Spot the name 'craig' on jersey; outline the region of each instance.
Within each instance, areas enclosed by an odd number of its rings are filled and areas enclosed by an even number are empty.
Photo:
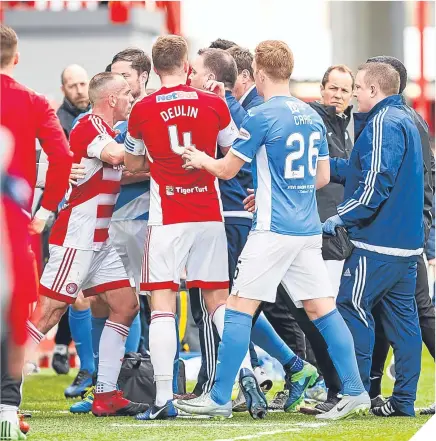
[[[328,160],[329,154],[325,127],[319,115],[307,104],[293,97],[276,96],[261,105],[250,110],[242,124],[239,136],[231,149],[233,154],[252,164],[253,181],[256,198],[256,209],[253,220],[253,230],[269,230],[280,234],[293,235],[312,235],[321,234],[321,225],[316,202],[316,173],[318,160]]]
[[[154,93],[144,98],[133,107],[128,124],[128,132],[125,143],[126,149],[138,142],[143,142],[146,147],[146,154],[150,164],[150,202],[149,225],[162,225],[189,222],[221,221],[223,220],[217,179],[204,170],[186,170],[182,168],[184,162],[181,156],[185,147],[192,145],[213,157],[216,156],[217,142],[224,147],[230,146],[237,135],[237,130],[232,120],[225,101],[216,95],[183,85],[169,88],[163,87]]]

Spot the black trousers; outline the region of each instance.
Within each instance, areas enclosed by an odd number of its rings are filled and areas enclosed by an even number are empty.
[[[18,407],[21,402],[21,390],[20,390],[22,382],[21,380],[17,381],[9,376],[7,371],[8,363],[8,348],[7,341],[6,339],[1,342],[1,366],[0,364],[1,379],[0,403],[6,405],[14,406]]]
[[[433,358],[435,358],[435,309],[432,303],[429,294],[428,278],[427,269],[422,255],[418,257],[416,289],[415,294],[422,337],[423,341]],[[375,322],[375,344],[373,354],[371,370],[371,383],[370,394],[372,399],[381,393],[381,383],[385,365],[390,345],[387,340],[382,326],[380,322],[380,312],[377,305],[373,310],[373,314]]]
[[[64,345],[69,346],[72,340],[72,338],[69,323],[69,317],[68,313],[63,315],[58,325],[58,328],[55,337],[55,344],[58,345]]]
[[[196,395],[200,395],[204,392],[209,392],[213,385],[215,379],[216,367],[218,348],[220,340],[218,332],[209,315],[203,298],[198,288],[189,288],[191,311],[194,321],[198,328],[202,359],[201,365],[197,380],[197,383],[193,391]]]

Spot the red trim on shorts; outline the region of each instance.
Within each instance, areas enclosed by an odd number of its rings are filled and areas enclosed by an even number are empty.
[[[97,218],[111,218],[113,214],[114,209],[114,205],[98,205],[97,208]]]
[[[39,294],[68,304],[74,304],[76,300],[76,298],[74,297],[58,293],[40,284],[39,287]]]
[[[95,229],[93,239],[94,242],[99,243],[104,243],[109,237],[109,228],[98,228],[100,229]]]
[[[131,288],[130,282],[129,279],[125,279],[121,280],[109,282],[102,284],[86,289],[82,290],[84,297],[88,297],[97,295],[107,291],[128,287]]]
[[[212,289],[228,289],[230,285],[229,286],[229,281],[225,281],[207,282],[199,280],[194,280],[192,281],[186,281],[186,286],[188,289],[191,288]]]
[[[165,289],[170,289],[177,292],[179,289],[179,285],[175,283],[172,281],[168,281],[166,282],[162,282],[152,283],[148,282],[140,284],[140,290],[143,291],[151,291]]]

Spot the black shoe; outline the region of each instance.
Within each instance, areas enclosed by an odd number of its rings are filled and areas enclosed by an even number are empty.
[[[396,409],[391,400],[387,400],[382,406],[371,409],[371,412],[376,416],[382,417],[403,416],[411,416],[404,413],[397,409]]]
[[[240,372],[239,384],[242,391],[244,395],[249,413],[255,419],[262,419],[266,417],[268,404],[266,399],[262,391],[259,386],[255,376],[249,369],[243,368]]]
[[[420,415],[435,415],[435,403],[434,403],[427,408],[425,408],[420,411]]]
[[[62,355],[64,354],[55,353],[53,354],[52,363],[52,367],[58,375],[67,375],[70,369],[69,358],[68,354]]]
[[[384,399],[382,395],[379,395],[374,398],[371,399],[371,409],[375,409],[374,408],[383,406],[386,402],[387,400]]]

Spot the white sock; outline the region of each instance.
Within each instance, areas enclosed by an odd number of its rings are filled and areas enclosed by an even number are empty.
[[[107,319],[101,337],[99,347],[99,359],[98,374],[96,388],[96,393],[104,393],[116,390],[116,386],[122,363],[125,352],[125,342],[129,333],[129,327],[118,323],[113,322]]]
[[[156,396],[155,405],[162,406],[169,400],[173,400],[173,370],[174,360],[177,349],[177,338],[175,326],[175,317],[172,312],[153,311],[151,317],[151,322],[149,330],[149,338],[150,356],[154,371],[154,377],[156,385]]]
[[[42,340],[45,336],[44,334],[39,331],[33,323],[28,320],[27,319],[26,325],[27,331],[32,341],[35,345],[39,345]]]
[[[224,328],[224,322],[226,306],[227,305],[223,304],[216,308],[214,312],[211,315],[212,320],[215,325],[217,329],[217,331],[221,339],[222,339]]]
[[[19,407],[10,405],[0,404],[0,420],[10,422],[11,424],[18,425],[19,423],[17,414],[18,408]]]

